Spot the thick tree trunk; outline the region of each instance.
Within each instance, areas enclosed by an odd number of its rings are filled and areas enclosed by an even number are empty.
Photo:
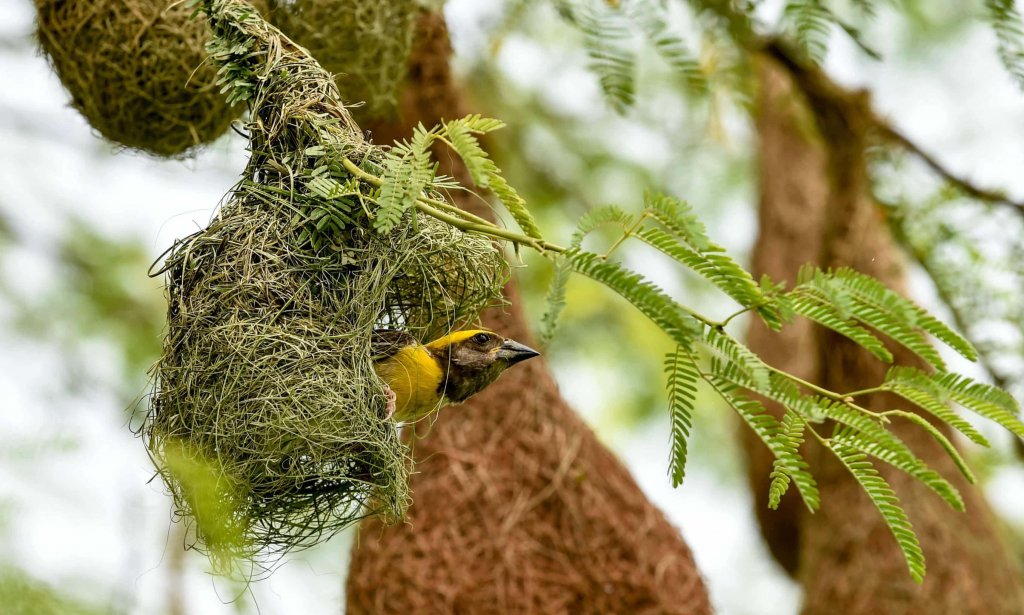
[[[749,441],[751,485],[755,486],[763,532],[777,559],[800,580],[805,589],[805,614],[1016,614],[1024,612],[1024,585],[981,493],[963,480],[944,452],[921,430],[897,424],[894,430],[931,466],[953,481],[965,498],[967,514],[957,513],[919,483],[887,467],[878,468],[898,492],[920,538],[928,563],[927,577],[920,587],[911,580],[896,544],[872,503],[831,453],[814,444],[805,451],[817,475],[822,494],[822,510],[811,516],[790,496],[778,513],[765,512],[766,478],[772,461]],[[865,156],[869,128],[866,96],[837,89],[819,73],[765,59],[760,64],[757,129],[760,139],[761,178],[760,235],[754,253],[754,272],[792,281],[800,265],[811,260],[827,267],[852,266],[901,291],[905,285],[901,262],[880,209],[872,202]],[[750,328],[750,346],[774,365],[822,383],[832,390],[854,390],[876,385],[883,378],[886,366],[846,339],[800,323],[781,344],[756,324]],[[887,409],[901,405],[895,398],[879,396],[867,402],[870,409]],[[893,347],[897,363],[916,364],[907,351]]]
[[[707,594],[688,548],[660,511],[648,502],[620,462],[604,448],[561,397],[545,362],[537,360],[516,367],[469,403],[444,410],[424,437],[414,442],[417,471],[412,480],[414,502],[407,524],[385,528],[375,521],[364,523],[352,562],[347,591],[349,614],[406,613],[710,613]],[[371,126],[379,143],[404,135],[419,121],[426,125],[463,114],[448,71],[449,47],[442,21],[427,16],[423,21],[399,124]],[[505,290],[512,307],[487,313],[484,324],[529,344],[530,338],[513,283]],[[465,178],[465,169],[454,165],[440,171]],[[449,154],[440,159],[452,164]]]

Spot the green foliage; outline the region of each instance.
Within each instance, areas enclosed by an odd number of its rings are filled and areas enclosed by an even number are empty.
[[[685,475],[685,467],[687,456],[687,443],[692,425],[692,418],[697,390],[698,370],[687,350],[683,347],[677,347],[675,351],[667,355],[664,363],[667,376],[667,386],[669,402],[672,445],[669,468],[669,472],[674,487],[681,484]]]
[[[615,205],[608,205],[592,209],[581,217],[577,224],[577,231],[572,235],[571,248],[580,248],[584,240],[589,234],[606,225],[615,225],[620,226],[624,229],[634,223],[634,218]]]
[[[559,318],[566,304],[566,295],[568,282],[573,271],[565,258],[560,257],[555,260],[554,276],[546,297],[546,308],[541,321],[541,327],[538,333],[538,340],[542,346],[546,346],[554,337],[557,327]]]
[[[934,347],[929,344],[926,334],[934,336],[969,360],[977,359],[976,352],[968,341],[922,309],[872,278],[846,268],[826,273],[811,267],[805,267],[800,274],[797,288],[793,292],[794,305],[803,301],[836,306],[832,317],[849,323],[851,319],[877,330],[903,345],[939,370],[945,370],[945,363]],[[861,330],[843,326],[839,333],[846,335],[877,355],[877,344]]]
[[[958,490],[950,483],[913,454],[900,442],[902,450],[889,447],[881,441],[873,439],[847,426],[842,426],[831,438],[833,445],[840,445],[860,452],[883,461],[917,479],[927,486],[946,501],[950,506],[959,511],[964,512],[964,503]],[[896,438],[890,434],[891,438]]]
[[[649,42],[670,67],[682,77],[688,89],[695,93],[705,93],[708,88],[707,79],[699,63],[681,37],[671,31],[664,4],[655,0],[631,0],[626,5],[630,18],[638,28],[645,40]]]
[[[768,278],[759,284],[716,245],[683,202],[666,197],[648,195],[638,217],[612,206],[595,209],[583,217],[567,256],[574,270],[600,282],[627,298],[681,346],[667,361],[674,442],[669,470],[675,485],[682,480],[697,375],[721,395],[775,455],[768,505],[776,508],[791,484],[796,485],[806,505],[813,511],[820,505],[820,495],[800,448],[809,433],[835,453],[870,494],[892,530],[916,580],[924,573],[916,540],[895,497],[867,458],[874,458],[899,469],[923,483],[959,511],[964,502],[954,486],[926,464],[889,429],[890,417],[903,417],[923,429],[941,445],[969,481],[974,477],[953,445],[938,429],[916,414],[902,410],[873,412],[856,403],[859,396],[886,391],[894,392],[977,441],[985,442],[978,432],[944,404],[953,400],[1017,433],[1024,433],[1024,424],[1015,417],[1016,404],[1006,392],[945,371],[945,365],[928,338],[932,336],[971,360],[977,353],[963,337],[919,307],[869,277],[846,268],[826,272],[808,266],[800,274],[796,288],[787,292]],[[940,370],[933,375],[897,365],[879,387],[848,393],[829,391],[767,365],[749,349],[726,333],[723,324],[686,309],[640,275],[609,259],[618,245],[632,238],[652,246],[705,279],[742,305],[743,311],[757,311],[767,323],[779,328],[795,314],[803,315],[825,327],[846,336],[885,362],[894,361],[878,334],[893,339]],[[603,255],[578,248],[587,234],[606,224],[622,229],[622,234]],[[786,410],[781,423],[745,394],[754,393],[779,404]],[[706,370],[699,367],[684,351],[697,343],[710,352]],[[828,421],[838,427],[830,437],[818,432],[820,426]]]
[[[583,0],[562,3],[562,13],[583,33],[583,45],[590,58],[590,68],[596,74],[605,97],[616,111],[623,112],[635,103],[635,88],[634,77],[636,57],[632,42],[633,34],[627,16],[623,10],[600,1]]]
[[[882,342],[866,329],[858,325],[849,314],[843,314],[841,303],[823,300],[814,295],[807,294],[795,297],[792,304],[795,312],[856,342],[884,362],[891,363],[893,359],[892,355]]]
[[[977,347],[981,365],[996,385],[1024,400],[1024,341],[1017,335],[993,335],[986,333],[999,329],[1010,331],[1024,330],[1024,295],[1016,291],[1024,282],[1024,220],[1013,209],[979,201],[945,179],[935,177],[927,198],[910,200],[897,197],[888,202],[886,216],[897,239],[930,276],[940,300],[948,306],[955,321]],[[903,172],[901,157],[879,156],[875,159],[876,173],[897,177]],[[920,182],[914,178],[914,190],[920,190]]]
[[[772,385],[772,376],[770,370],[755,353],[733,338],[717,328],[709,328],[702,340],[707,347],[715,352],[724,360],[725,364],[743,372],[742,381],[749,384],[749,389],[760,392],[770,390]],[[712,369],[713,372],[722,373],[717,370]]]
[[[1001,390],[955,373],[927,373],[908,367],[896,367],[890,368],[883,387],[903,396],[916,394],[921,399],[927,399],[928,406],[944,405],[945,401],[953,401],[965,408],[998,423],[1019,437],[1024,439],[1024,425],[1019,418],[1020,408],[1015,399]]]
[[[523,231],[530,237],[541,238],[541,233],[521,196],[510,186],[494,163],[480,146],[475,136],[503,128],[505,124],[498,120],[472,115],[460,120],[447,122],[443,125],[445,130],[438,138],[447,137],[446,141],[461,158],[469,170],[474,183],[479,187],[491,190],[503,204]]]
[[[381,186],[377,200],[378,207],[374,227],[379,233],[389,233],[396,227],[406,212],[415,207],[417,199],[432,180],[434,173],[434,167],[431,163],[429,148],[435,134],[427,131],[420,125],[415,129],[412,141],[398,144],[387,153],[384,163],[383,185]]]
[[[1000,59],[1007,70],[1016,81],[1020,87],[1024,88],[1024,21],[1017,9],[1015,0],[985,0],[986,16],[996,35],[998,43],[997,50]]]
[[[637,49],[643,44],[648,44],[682,80],[686,88],[694,94],[705,94],[709,89],[707,77],[699,62],[690,50],[682,36],[674,32],[670,23],[667,3],[654,0],[625,0],[613,3],[602,0],[555,0],[560,14],[582,34],[584,47],[590,59],[590,68],[597,77],[605,98],[616,111],[623,113],[635,103]]]
[[[1019,434],[1024,427],[1012,398],[1002,391],[950,373],[935,344],[936,339],[971,361],[978,357],[974,347],[960,334],[877,281],[848,269],[829,271],[806,268],[794,289],[787,291],[768,278],[757,282],[710,240],[704,227],[684,203],[661,195],[648,195],[640,209],[599,208],[584,216],[569,252],[578,255],[584,237],[601,225],[621,230],[621,235],[604,251],[592,246],[583,266],[599,281],[613,281],[615,291],[627,297],[639,287],[646,289],[629,299],[661,327],[672,310],[696,321],[699,331],[693,342],[707,353],[696,363],[699,378],[721,394],[776,455],[768,503],[776,506],[791,483],[800,484],[786,468],[801,460],[800,446],[820,443],[834,451],[869,493],[893,531],[914,577],[920,581],[925,566],[915,536],[891,489],[870,463],[871,457],[899,469],[925,484],[953,507],[962,508],[963,500],[949,481],[930,468],[891,430],[893,420],[907,420],[938,442],[969,481],[974,476],[938,422],[945,423],[979,444],[988,445],[984,437],[947,404],[954,402]],[[891,363],[909,353],[892,351],[896,343],[936,371],[932,374],[896,365],[882,384],[859,391],[831,391],[771,367],[724,331],[734,316],[753,311],[770,327],[777,330],[799,315],[852,340],[882,362]],[[664,3],[652,1],[592,2],[556,2],[564,16],[584,33],[585,45],[607,98],[620,112],[634,102],[633,74],[637,65],[638,34],[668,60],[678,51],[680,71],[694,66],[677,32],[664,17]],[[878,56],[863,41],[858,26],[873,18],[880,4],[875,0],[789,0],[784,3],[781,29],[753,21],[755,3],[738,3],[725,0],[692,0],[688,3],[708,35],[728,31],[738,49],[758,48],[779,29],[782,46],[801,48],[810,60],[824,59],[833,29],[842,30],[869,55]],[[647,282],[640,273],[626,270],[612,260],[615,250],[625,241],[639,241],[654,248],[735,300],[743,309],[720,320],[698,314],[656,289],[657,301],[647,296]],[[1017,80],[1024,83],[1024,27],[1012,0],[986,0],[989,17],[998,37],[1000,57]],[[904,409],[874,411],[861,398],[885,392],[896,394],[907,402]],[[749,396],[761,396],[782,406],[781,423]],[[957,231],[946,225],[934,246],[944,246],[941,235]],[[915,9],[903,3],[893,9],[908,14]],[[978,320],[958,318],[963,330]],[[585,14],[578,6],[585,5],[592,11]],[[672,476],[678,476],[673,455]]]
[[[779,301],[778,292],[782,287],[777,287],[766,277],[763,284],[756,283],[750,274],[725,253],[724,249],[711,241],[702,222],[698,219],[687,203],[667,195],[647,193],[644,200],[645,206],[643,215],[657,221],[663,228],[644,228],[636,231],[637,238],[652,246],[709,281],[745,308],[755,311],[770,329],[778,330],[786,319],[790,310],[788,302]]]
[[[868,492],[896,537],[915,579],[920,579],[924,569],[917,542],[894,494],[868,460],[870,456],[901,470],[923,483],[958,511],[964,504],[954,485],[929,467],[889,429],[890,417],[906,418],[936,439],[970,481],[974,477],[949,440],[923,418],[903,410],[872,412],[857,403],[857,396],[892,391],[981,443],[985,439],[944,404],[952,400],[1023,435],[1024,425],[1015,417],[1016,405],[1008,394],[945,371],[945,364],[930,342],[930,335],[971,360],[977,356],[972,346],[960,335],[911,302],[867,276],[846,268],[826,272],[807,266],[790,292],[766,277],[758,283],[709,238],[705,228],[685,202],[663,195],[647,194],[639,214],[631,214],[616,205],[593,209],[582,217],[568,249],[552,245],[538,236],[510,236],[502,229],[469,224],[465,228],[533,246],[555,261],[556,275],[549,294],[544,336],[547,340],[565,303],[565,288],[570,270],[590,278],[625,298],[673,340],[678,348],[666,358],[672,441],[669,471],[674,486],[683,481],[693,407],[699,381],[704,380],[728,402],[775,456],[768,504],[776,508],[792,483],[812,512],[820,506],[820,495],[808,465],[799,451],[808,434],[834,452]],[[894,361],[878,334],[896,341],[940,371],[933,375],[896,365],[879,387],[848,393],[829,391],[768,365],[725,331],[725,323],[745,312],[755,312],[770,328],[779,329],[798,314],[853,340],[882,361]],[[642,241],[698,275],[740,304],[742,310],[718,322],[688,309],[642,275],[611,260],[616,248],[630,240]],[[491,173],[469,127],[443,130],[453,147],[475,166],[474,174],[489,182]],[[608,226],[621,232],[603,254],[583,249],[582,242],[598,229]],[[761,395],[786,409],[781,423],[747,394]],[[702,368],[693,353],[698,345],[708,350],[707,368]],[[818,432],[827,421],[838,427],[830,437]]]
[[[885,386],[888,390],[921,408],[955,429],[972,441],[982,446],[990,446],[988,440],[969,423],[948,407],[943,399],[933,391],[930,385],[922,388],[914,384],[897,380],[889,379]]]
[[[568,260],[574,271],[597,281],[624,297],[680,345],[689,346],[700,336],[701,324],[690,315],[682,311],[674,300],[659,287],[643,278],[640,274],[628,270],[593,253],[580,251],[568,254]]]
[[[784,13],[785,19],[790,22],[795,41],[813,61],[820,63],[825,57],[832,25],[834,20],[832,12],[818,0],[790,0],[785,4]]]
[[[244,550],[245,532],[244,525],[236,516],[239,506],[236,500],[238,495],[224,478],[216,463],[206,459],[180,443],[170,442],[164,452],[167,471],[176,479],[182,497],[187,500],[195,526],[196,535],[202,537],[215,568],[218,572],[228,573],[234,564],[233,555]]]
[[[663,230],[656,228],[646,228],[636,232],[637,238],[684,265],[714,284],[744,307],[752,307],[762,304],[763,298],[760,288],[750,275],[729,257],[714,246],[706,252],[696,252]]]
[[[705,225],[693,211],[689,204],[668,195],[648,192],[644,197],[645,212],[659,222],[675,236],[696,252],[721,251],[721,249],[713,244],[707,234]]]
[[[899,499],[886,480],[881,476],[868,459],[867,455],[839,442],[833,442],[832,449],[838,458],[861,485],[883,517],[905,557],[912,577],[919,583],[923,582],[925,571],[925,560],[917,537],[908,518],[900,505]]]
[[[714,375],[705,379],[736,411],[743,420],[758,436],[775,456],[775,462],[769,496],[769,505],[776,505],[791,481],[796,484],[805,504],[812,513],[820,507],[820,495],[815,481],[809,471],[807,463],[800,457],[799,448],[800,442],[795,432],[796,427],[779,423],[774,417],[767,412],[761,403],[746,397],[736,391],[737,387],[733,383]],[[805,424],[805,419],[794,414],[790,420]]]
[[[959,470],[970,483],[976,483],[976,479],[973,473],[957,449],[949,439],[934,425],[925,418],[919,414],[898,410],[892,410],[885,413],[886,417],[901,417],[914,423],[924,430],[936,440],[954,462]]]
[[[784,415],[782,423],[776,438],[776,443],[772,450],[777,451],[771,475],[772,480],[769,492],[769,508],[777,509],[791,481],[797,481],[800,493],[804,496],[806,505],[812,512],[820,506],[820,499],[815,482],[809,471],[809,467],[798,451],[804,440],[804,432],[806,428],[805,419],[793,410]]]

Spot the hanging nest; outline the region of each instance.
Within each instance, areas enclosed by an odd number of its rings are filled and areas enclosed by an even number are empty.
[[[231,107],[216,85],[216,66],[209,63],[204,47],[209,38],[209,27],[203,19],[190,19],[194,9],[189,2],[178,0],[35,0],[39,43],[61,81],[71,96],[71,103],[101,135],[113,142],[161,156],[179,156],[222,135],[242,110],[242,106]],[[252,4],[266,12],[266,0],[257,0]]]
[[[376,327],[400,327],[424,340],[476,319],[483,308],[497,304],[509,271],[499,248],[489,238],[468,233],[408,210],[398,225],[384,234],[372,227],[376,188],[347,173],[343,160],[381,175],[386,153],[366,142],[340,101],[333,80],[301,49],[249,11],[241,0],[208,0],[204,3],[215,31],[211,54],[232,86],[230,97],[250,102],[250,163],[210,226],[174,244],[163,264],[169,301],[168,328],[155,374],[155,387],[142,432],[152,459],[173,495],[178,512],[192,523],[198,543],[223,564],[238,556],[254,559],[313,544],[369,514],[399,520],[408,506],[409,454],[387,412],[384,387],[374,372],[370,344]]]
[[[368,2],[364,0],[271,0],[272,21],[294,41],[306,47],[325,69],[334,74],[343,100],[352,104],[365,103],[354,109],[361,120],[391,117],[396,111],[399,93],[405,78],[412,45],[415,20],[422,8],[420,0],[397,0]]]

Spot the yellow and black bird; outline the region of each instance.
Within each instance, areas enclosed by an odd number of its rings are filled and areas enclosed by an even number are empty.
[[[389,410],[397,422],[414,422],[450,403],[461,403],[485,388],[510,366],[539,355],[537,351],[511,339],[506,339],[494,332],[480,329],[457,331],[424,345],[407,332],[386,329],[373,332],[373,350],[376,372],[387,385],[393,398],[389,402]]]

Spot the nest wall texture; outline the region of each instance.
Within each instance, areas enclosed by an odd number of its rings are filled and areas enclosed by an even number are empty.
[[[71,97],[71,103],[102,136],[113,142],[160,156],[182,156],[222,135],[244,110],[244,105],[229,105],[217,81],[217,67],[209,62],[205,48],[211,34],[205,19],[193,16],[191,3],[181,0],[35,0],[39,44]],[[273,21],[300,44],[306,46],[336,78],[344,100],[356,104],[360,116],[380,117],[394,111],[398,89],[404,77],[411,41],[413,20],[421,6],[414,0],[397,0],[393,2],[362,2],[354,0],[250,0],[263,15],[273,15]]]
[[[366,142],[339,99],[335,84],[316,62],[238,0],[207,1],[215,34],[211,55],[233,87],[231,97],[249,102],[251,162],[211,225],[174,245],[161,269],[167,276],[169,311],[163,353],[155,370],[156,384],[143,431],[150,454],[174,496],[179,513],[195,522],[196,537],[212,555],[255,558],[309,545],[369,514],[392,521],[402,516],[408,504],[408,453],[387,413],[383,386],[374,373],[371,347],[374,328],[398,325],[424,340],[476,318],[482,309],[497,302],[509,273],[501,252],[489,238],[464,233],[436,220],[406,214],[400,225],[384,235],[371,228],[375,189],[348,175],[341,165],[344,158],[380,175],[384,152]]]
[[[421,7],[419,0],[396,0],[369,2],[362,0],[270,0],[273,23],[294,40],[307,48],[326,70],[334,74],[343,99],[348,103],[366,103],[352,110],[360,120],[390,116],[396,109],[400,89],[404,79],[412,43],[414,20]]]

